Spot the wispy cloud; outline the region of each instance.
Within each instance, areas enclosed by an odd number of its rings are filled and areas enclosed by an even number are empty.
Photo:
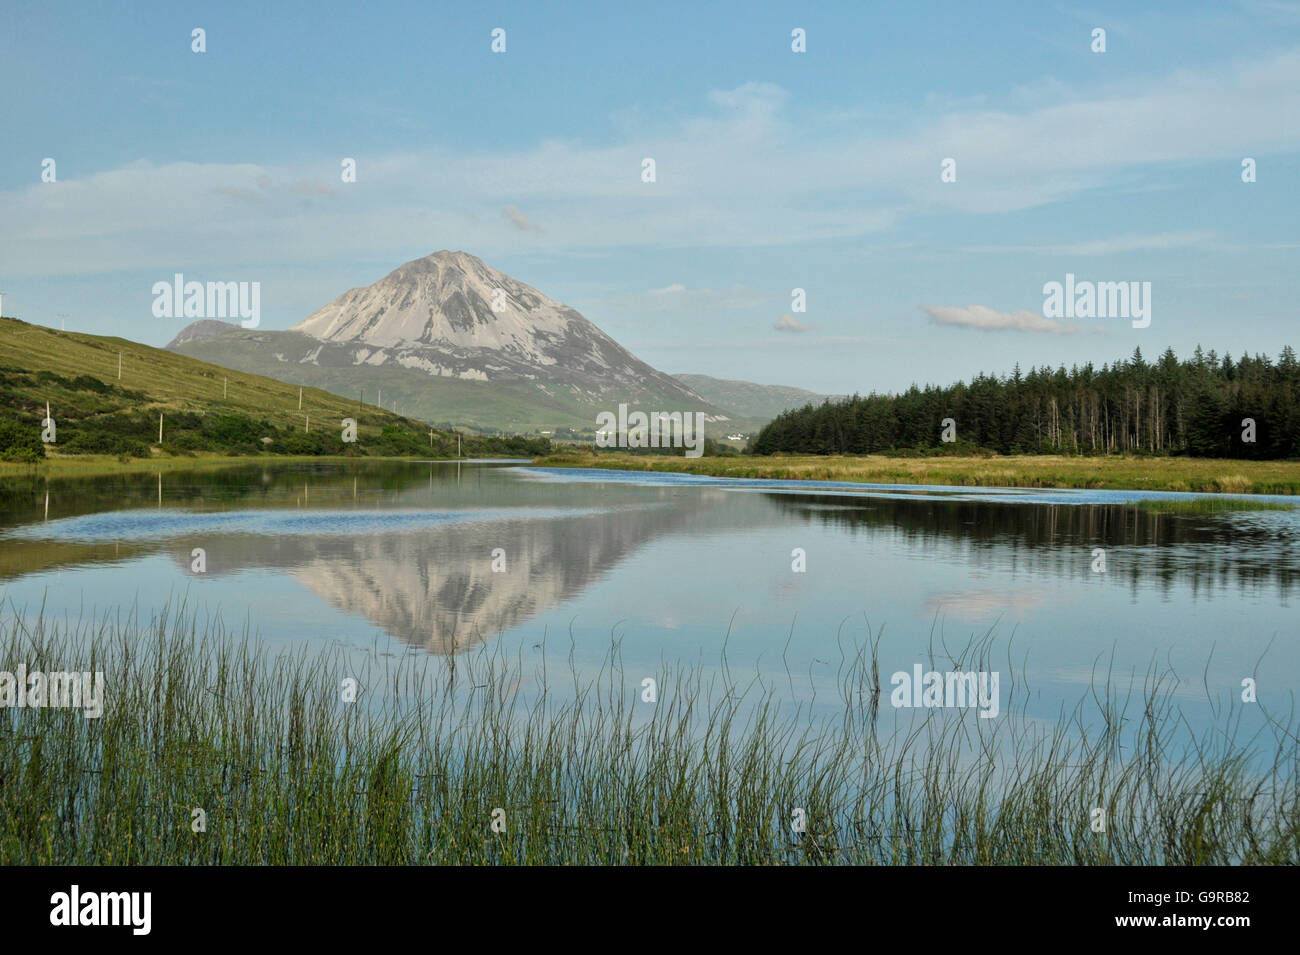
[[[1300,23],[1300,3],[1295,0],[1243,0],[1242,6],[1251,13],[1264,17],[1291,24]]]
[[[751,288],[738,284],[726,289],[690,288],[681,283],[672,283],[667,286],[645,291],[606,296],[591,301],[592,307],[615,307],[634,311],[657,312],[754,309],[769,304],[773,296],[770,292]]]
[[[334,186],[320,178],[314,177],[305,179],[298,179],[281,187],[296,195],[303,196],[318,196],[333,195],[336,191]]]
[[[782,349],[797,347],[811,351],[821,348],[832,349],[870,345],[874,347],[899,344],[897,339],[886,337],[864,336],[839,336],[809,334],[792,337],[788,335],[769,335],[760,337],[740,338],[735,337],[689,340],[644,339],[633,336],[619,339],[622,344],[635,350],[651,345],[661,352],[683,352],[698,354],[699,348],[715,348],[730,353],[742,350],[770,352],[775,345]]]
[[[794,333],[803,333],[810,330],[810,326],[802,322],[789,313],[785,313],[780,318],[773,326],[774,330],[779,332]]]
[[[525,216],[515,205],[506,205],[502,211],[502,217],[513,224],[519,229],[523,231],[533,231],[540,232],[542,230]]]
[[[322,196],[333,196],[336,191],[333,185],[319,177],[309,177],[280,182],[259,167],[242,166],[231,168],[232,178],[241,178],[245,184],[221,183],[211,188],[213,194],[248,202],[259,202],[271,198],[278,193],[307,198]]]
[[[922,305],[922,309],[938,324],[962,326],[987,331],[1015,331],[1056,334],[1073,334],[1089,331],[1083,327],[1050,320],[1034,312],[1022,309],[1010,312],[1000,312],[983,305],[969,305],[964,307]]]
[[[1027,254],[1086,256],[1101,256],[1123,254],[1140,251],[1197,248],[1204,249],[1216,248],[1221,244],[1217,234],[1211,231],[1186,231],[1142,235],[1135,234],[1063,244],[1003,245],[966,246],[962,251],[974,253]]]
[[[296,264],[339,258],[339,235],[378,258],[427,253],[432,235],[453,234],[458,244],[490,257],[530,249],[536,245],[535,219],[545,220],[548,249],[575,254],[588,249],[667,248],[745,248],[855,239],[896,227],[910,216],[942,210],[968,214],[1001,213],[1055,203],[1165,163],[1223,162],[1231,175],[1246,143],[1254,156],[1300,149],[1300,126],[1278,118],[1300,114],[1300,50],[1267,57],[1177,71],[1134,86],[1131,81],[1087,93],[1053,84],[1042,102],[995,110],[971,102],[943,113],[929,112],[891,136],[825,122],[777,85],[755,82],[703,93],[696,114],[646,130],[626,128],[595,144],[551,138],[524,149],[455,154],[439,147],[367,159],[361,168],[365,186],[338,182],[338,157],[324,156],[275,164],[135,163],[73,179],[0,192],[6,227],[0,237],[0,259],[9,275],[85,274],[124,269],[169,269],[193,260],[218,268],[241,262]],[[1084,255],[1210,242],[1207,236],[1171,232],[1161,239],[1125,236],[1056,247]],[[939,182],[939,160],[957,159],[958,182]],[[657,159],[657,182],[644,183],[640,175],[643,157]],[[263,188],[260,177],[286,186]],[[517,228],[501,229],[501,214]]]

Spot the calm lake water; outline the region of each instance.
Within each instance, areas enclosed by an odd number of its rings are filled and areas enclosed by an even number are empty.
[[[729,480],[676,475],[532,468],[515,464],[436,462],[245,466],[217,471],[68,480],[19,479],[0,485],[0,586],[6,618],[17,612],[93,620],[135,604],[142,615],[178,600],[275,645],[336,643],[398,655],[462,656],[492,649],[528,666],[545,652],[594,673],[615,643],[630,683],[676,662],[712,669],[725,663],[733,677],[757,672],[779,682],[791,698],[832,704],[842,656],[879,629],[882,680],[918,665],[948,671],[963,648],[988,635],[994,662],[1023,680],[1025,716],[1051,721],[1080,701],[1098,670],[1140,680],[1152,665],[1178,674],[1177,697],[1192,727],[1209,725],[1208,693],[1222,704],[1240,697],[1242,678],[1257,676],[1260,699],[1286,716],[1300,673],[1300,616],[1292,605],[1300,578],[1300,512],[1250,512],[1217,516],[1145,515],[1123,505],[1134,493],[910,488]],[[205,552],[206,571],[193,571],[195,547]],[[806,571],[792,570],[796,548],[805,553]],[[1094,570],[1096,548],[1105,550],[1105,573]]]

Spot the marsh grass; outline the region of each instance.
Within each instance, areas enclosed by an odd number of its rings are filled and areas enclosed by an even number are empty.
[[[124,474],[148,474],[215,470],[235,467],[311,465],[327,464],[350,465],[399,462],[410,463],[413,458],[372,455],[361,458],[356,456],[247,454],[238,456],[198,453],[193,457],[157,456],[151,459],[132,459],[122,460],[110,455],[86,455],[72,456],[51,454],[38,464],[0,461],[0,478],[11,486],[24,479],[39,478],[83,478]]]
[[[734,680],[723,655],[721,671],[665,666],[654,705],[640,702],[640,674],[626,675],[614,644],[593,678],[569,661],[527,670],[498,647],[443,660],[416,655],[351,654],[344,648],[272,652],[255,637],[185,613],[183,606],[141,621],[130,616],[77,625],[14,612],[0,629],[0,669],[105,670],[106,707],[100,720],[70,710],[0,709],[0,862],[31,864],[1146,864],[1296,863],[1300,841],[1293,725],[1268,719],[1244,740],[1242,707],[1221,707],[1211,731],[1189,738],[1173,699],[1170,675],[1150,671],[1135,696],[1104,681],[1050,727],[1022,717],[1029,688],[1013,681],[1001,718],[981,720],[973,710],[894,711],[880,680],[874,642],[843,651],[830,717],[783,698],[784,680],[769,685],[758,673]],[[975,641],[953,664],[966,669],[993,667],[988,641]],[[361,685],[358,703],[341,702],[340,682],[350,675]],[[1091,811],[1106,809],[1106,832],[1091,831]],[[795,807],[806,810],[806,832],[790,829]],[[206,811],[206,832],[191,831],[194,808]],[[505,832],[491,831],[494,809],[504,809]]]
[[[1201,515],[1245,511],[1288,511],[1295,510],[1297,506],[1288,502],[1264,501],[1238,497],[1204,497],[1191,499],[1151,499],[1137,501],[1133,506],[1142,513]]]
[[[534,462],[537,466],[596,468],[689,473],[734,478],[993,487],[1172,491],[1203,493],[1242,493],[1292,495],[1300,493],[1300,460],[1255,461],[1125,455],[1089,456],[1043,455],[900,456],[882,455],[750,455],[700,458],[564,449]]]

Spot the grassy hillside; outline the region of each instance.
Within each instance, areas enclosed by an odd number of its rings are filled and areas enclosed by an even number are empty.
[[[446,430],[431,431],[422,422],[311,387],[300,388],[271,378],[213,366],[196,359],[117,338],[65,332],[0,317],[0,455],[11,459],[48,454],[114,454],[128,458],[201,453],[322,455],[326,454],[455,457],[458,436]],[[547,448],[547,441],[465,436],[462,449],[465,455],[533,455]],[[42,446],[39,434],[47,403],[57,428],[55,444]],[[357,421],[357,441],[344,444],[341,432],[344,417]],[[163,422],[163,441],[158,441],[159,414]]]
[[[830,397],[790,386],[764,385],[746,381],[721,379],[699,374],[676,374],[675,377],[713,405],[724,409],[747,422],[766,423],[784,411],[810,404],[819,405]]]

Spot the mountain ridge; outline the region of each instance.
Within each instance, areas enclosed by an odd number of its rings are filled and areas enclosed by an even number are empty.
[[[597,413],[625,404],[643,410],[702,412],[714,434],[757,426],[766,415],[739,414],[701,394],[687,381],[659,371],[618,344],[581,313],[464,251],[442,250],[401,264],[371,285],[352,287],[286,330],[250,329],[204,318],[183,328],[165,348],[207,361],[351,396],[382,393],[384,406],[430,421],[505,431],[553,430],[594,431]]]
[[[843,396],[821,394],[792,386],[761,384],[739,379],[726,379],[700,374],[680,373],[673,376],[711,403],[732,412],[738,418],[770,420],[783,412],[809,404],[817,405]]]

